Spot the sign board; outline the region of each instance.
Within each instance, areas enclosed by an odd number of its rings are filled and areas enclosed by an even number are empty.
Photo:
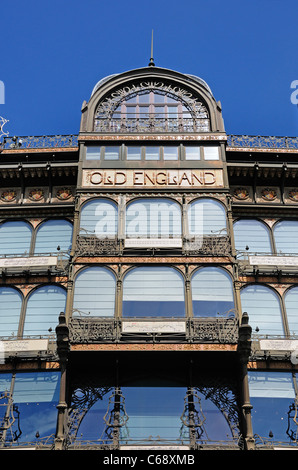
[[[249,256],[249,261],[250,265],[272,265],[277,266],[275,265],[284,266],[298,266],[298,256]]]
[[[220,188],[224,187],[223,178],[223,169],[199,169],[188,170],[184,169],[158,170],[153,170],[149,169],[143,170],[135,170],[131,169],[123,170],[100,170],[83,170],[82,183],[82,187],[119,188],[166,188],[170,189],[181,188],[208,188],[213,187]]]
[[[28,257],[6,258],[0,258],[0,268],[6,268],[27,267],[51,266],[56,266],[57,264],[57,257],[55,256],[42,257],[35,256],[37,257]]]
[[[32,353],[36,354],[37,352],[44,351],[48,351],[48,339],[25,339],[21,340],[6,340],[0,341],[0,364],[8,354],[19,353],[17,354],[26,353]]]
[[[169,239],[147,238],[143,238],[141,239],[126,239],[125,242],[125,247],[132,247],[136,248],[141,247],[145,247],[164,248],[162,247],[177,248],[175,247],[181,248],[182,246],[182,239]]]
[[[185,333],[186,329],[186,325],[184,321],[123,321],[122,326],[122,332],[127,333]]]
[[[261,351],[262,350],[279,351],[293,351],[298,349],[298,340],[273,339],[268,339],[264,340],[260,340],[259,342]]]

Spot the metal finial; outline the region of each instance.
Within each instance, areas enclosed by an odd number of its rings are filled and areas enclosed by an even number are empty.
[[[153,29],[152,31],[151,46],[151,54],[150,61],[148,65],[151,66],[155,66],[154,60],[153,57]]]

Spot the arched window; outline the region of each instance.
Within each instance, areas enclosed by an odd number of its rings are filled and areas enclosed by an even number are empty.
[[[241,290],[241,297],[242,311],[248,313],[249,321],[254,333],[258,330],[261,335],[283,335],[284,333],[279,296],[270,288],[263,285],[254,284],[246,287]]]
[[[184,289],[184,283],[181,274],[173,268],[167,267],[151,267],[144,267],[136,268],[131,271],[125,276],[123,284],[123,309],[122,313],[123,317],[183,317],[185,314]]]
[[[215,267],[205,267],[207,268],[202,268],[195,272],[191,280],[192,295],[193,313],[195,317],[216,317],[218,314],[223,315],[233,314],[235,313],[230,311],[234,309],[234,300],[232,280],[230,275],[223,269]]]
[[[32,229],[30,225],[24,221],[7,221],[0,225],[0,255],[22,255],[29,254],[30,250],[31,241]]]
[[[277,253],[298,254],[298,221],[284,221],[279,222],[275,225],[273,230]]]
[[[94,235],[99,238],[114,237],[117,235],[118,215],[117,207],[115,203],[106,199],[95,199],[84,204],[81,210],[80,227],[80,236],[90,236]]]
[[[56,325],[57,327],[60,312],[65,311],[66,297],[66,292],[63,288],[56,285],[47,285],[40,287],[30,294],[27,304],[23,335],[47,335],[55,332]]]
[[[298,287],[293,287],[286,292],[284,299],[289,329],[290,334],[294,334],[297,335],[298,333]]]
[[[171,92],[171,86],[160,83],[160,88],[153,89],[144,87],[144,84],[138,85],[133,85],[133,90],[129,90],[127,86],[100,103],[95,114],[94,131],[99,132],[105,130],[121,132],[147,132],[162,131],[208,132],[210,128],[209,114],[206,107],[197,99],[188,92],[180,89],[178,93],[175,86]]]
[[[181,211],[179,204],[168,199],[158,198],[160,199],[140,199],[128,205],[126,212],[126,237],[135,238],[141,237],[146,238],[167,238],[180,237],[182,232]]]
[[[115,277],[111,271],[105,268],[95,266],[82,270],[77,276],[75,281],[74,298],[73,304],[74,316],[82,314],[99,317],[109,317],[114,316],[115,308],[115,304],[116,282]]]
[[[254,253],[271,253],[272,251],[269,230],[266,225],[262,222],[257,220],[249,219],[244,219],[234,222],[234,229],[235,245],[236,249],[243,252]]]
[[[22,302],[22,295],[16,289],[9,287],[0,287],[0,336],[7,336],[16,335],[18,332]]]
[[[44,222],[38,227],[36,235],[35,248],[34,250],[35,254],[48,253],[55,253],[58,251],[64,252],[68,252],[71,247],[72,235],[72,225],[69,221],[65,220],[59,220],[54,219],[52,220],[48,220]]]
[[[209,235],[213,235],[222,236],[227,234],[226,229],[227,224],[226,217],[226,213],[224,205],[214,199],[202,198],[191,203],[188,208],[188,227],[190,236]]]

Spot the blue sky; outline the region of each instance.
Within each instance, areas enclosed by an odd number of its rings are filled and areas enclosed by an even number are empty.
[[[13,135],[77,134],[79,130],[82,102],[89,99],[93,87],[98,80],[108,75],[147,66],[150,58],[151,31],[154,30],[154,57],[156,65],[203,78],[210,86],[216,99],[221,101],[226,130],[230,134],[277,135],[298,136],[298,106],[291,103],[291,82],[298,79],[298,0],[216,0],[152,1],[118,0],[109,1],[97,0],[2,0],[0,8],[1,20],[1,45],[0,80],[5,84],[5,103],[0,105],[0,115],[9,120],[4,129]]]

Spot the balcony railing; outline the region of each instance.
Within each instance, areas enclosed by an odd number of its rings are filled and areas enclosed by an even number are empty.
[[[115,133],[130,132],[134,133],[167,132],[190,132],[210,132],[208,121],[204,119],[159,119],[156,118],[152,120],[144,119],[129,119],[124,122],[117,120],[97,119],[94,132],[110,132]],[[78,135],[46,135],[42,136],[34,136],[12,137],[4,136],[0,142],[0,150],[17,149],[27,149],[70,148],[78,148]],[[298,137],[261,136],[247,135],[227,135],[227,146],[231,148],[250,148],[273,149],[298,149]]]
[[[181,319],[130,319],[101,318],[93,317],[88,318],[84,317],[73,317],[70,321],[69,327],[70,333],[70,342],[73,344],[84,344],[124,342],[125,343],[154,341],[163,343],[168,342],[183,343],[187,342],[194,343],[237,344],[238,340],[238,322],[236,318],[228,316],[216,318],[208,317],[201,318]]]

